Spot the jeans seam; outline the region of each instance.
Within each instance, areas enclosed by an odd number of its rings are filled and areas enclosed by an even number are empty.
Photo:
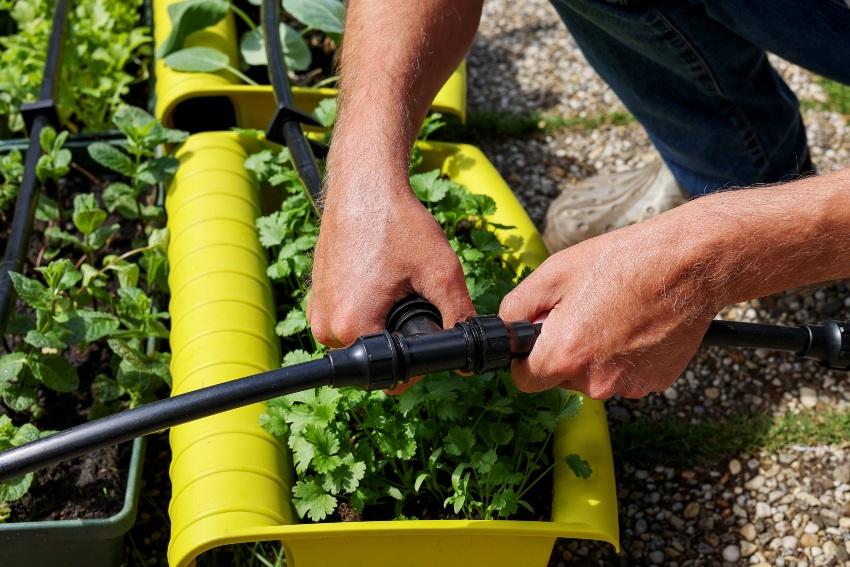
[[[693,58],[694,62],[685,61],[686,64],[691,65],[695,62],[699,73],[703,74],[709,81],[716,93],[725,97],[725,95],[712,71],[702,56],[694,46],[680,30],[670,22],[670,21],[658,8],[654,8],[649,12],[655,16],[664,27],[666,31],[674,35],[683,45],[687,52],[687,54]]]
[[[691,66],[692,62],[686,60],[687,54],[693,58],[702,74],[707,77],[716,94],[727,108],[733,112],[732,120],[736,118],[742,123],[745,133],[742,139],[746,146],[750,146],[755,152],[755,165],[761,168],[762,173],[769,168],[770,162],[767,153],[745,113],[731,100],[724,93],[710,67],[700,53],[681,31],[657,8],[653,8],[651,12],[665,28],[667,32],[672,33],[683,45],[687,53],[679,49],[675,50],[687,65]]]

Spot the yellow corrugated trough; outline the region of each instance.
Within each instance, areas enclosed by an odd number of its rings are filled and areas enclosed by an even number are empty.
[[[263,430],[258,420],[264,406],[257,404],[176,427],[171,431],[173,496],[169,510],[172,526],[168,558],[171,567],[188,566],[204,551],[221,545],[269,540],[283,542],[289,567],[315,567],[327,565],[391,567],[545,566],[557,537],[601,540],[618,547],[617,510],[612,458],[603,403],[587,399],[581,413],[559,425],[554,444],[555,462],[552,522],[530,522],[491,520],[401,521],[299,524],[289,502],[293,475],[288,450]],[[166,199],[170,237],[173,395],[276,367],[280,364],[273,300],[265,273],[266,261],[253,222],[260,212],[258,189],[242,165],[247,151],[237,134],[210,132],[191,136],[177,153],[181,164]],[[476,192],[490,194],[498,206],[492,221],[516,227],[500,233],[516,261],[535,267],[548,255],[537,231],[501,176],[478,149],[465,145],[422,143],[426,168],[440,167],[447,176]],[[564,456],[576,452],[589,461],[595,473],[587,481],[576,478],[562,461]],[[524,240],[517,248],[515,235]]]
[[[275,105],[271,86],[255,86],[243,84],[229,72],[209,73],[189,73],[177,72],[167,67],[163,61],[156,60],[156,113],[168,126],[187,127],[187,124],[220,119],[223,113],[231,113],[235,124],[244,128],[265,129],[275,110]],[[214,47],[228,54],[232,65],[239,66],[238,44],[233,16],[231,12],[223,21],[212,27],[189,36],[185,45]],[[451,76],[436,96],[432,104],[433,110],[456,116],[465,123],[467,102],[466,67],[465,61]],[[293,94],[296,105],[301,111],[312,112],[321,99],[337,96],[337,89],[293,87]],[[181,0],[153,0],[154,36],[156,45],[160,45],[170,33],[171,25],[167,7]]]

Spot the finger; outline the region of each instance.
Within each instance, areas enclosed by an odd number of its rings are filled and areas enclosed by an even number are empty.
[[[394,305],[409,294],[408,288],[400,285],[383,293],[374,294],[368,299],[363,299],[357,302],[359,306],[348,309],[342,314],[337,317],[338,327],[334,329],[334,335],[339,342],[346,346],[351,344],[361,336],[377,333],[385,330],[387,318]]]
[[[587,353],[576,352],[570,346],[569,329],[573,322],[569,310],[556,308],[543,314],[535,320],[542,320],[541,330],[528,357],[514,361],[512,371],[514,382],[519,390],[530,393],[543,391],[560,386],[584,392],[588,389],[588,372],[591,366]]]
[[[556,293],[558,284],[558,278],[544,269],[546,264],[534,272],[523,281],[502,300],[499,311],[500,317],[506,321],[516,321],[523,320],[534,321],[556,306],[559,298]]]
[[[512,364],[512,374],[515,385],[520,391],[531,393],[547,390],[563,381],[565,377],[556,377],[552,375],[556,367],[552,363],[552,357],[564,356],[557,349],[553,352],[552,348],[555,323],[555,317],[550,317],[543,322],[540,333],[529,356],[523,359],[517,359]]]
[[[425,376],[416,376],[411,378],[406,382],[398,384],[397,386],[391,389],[385,389],[384,392],[389,395],[398,395],[403,393],[422,380]]]

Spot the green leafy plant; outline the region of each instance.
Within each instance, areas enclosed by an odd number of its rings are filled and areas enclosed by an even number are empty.
[[[240,39],[240,51],[244,64],[248,66],[267,65],[263,31],[237,4],[219,0],[185,0],[168,7],[172,26],[170,34],[157,49],[157,55],[165,60],[166,64],[177,71],[190,72],[206,72],[229,71],[244,81],[252,84],[256,83],[232,65],[227,54],[213,48],[186,46],[186,40],[191,34],[218,23],[231,11],[245,23],[248,29]],[[284,58],[289,70],[304,71],[310,67],[312,58],[310,47],[305,39],[306,35],[317,31],[323,33],[333,41],[339,42],[343,29],[345,9],[342,0],[285,0],[282,5],[286,11],[299,25],[300,30],[281,21],[279,30]],[[251,0],[251,5],[260,6],[261,0]]]
[[[63,148],[68,136],[68,131],[63,131],[59,134],[51,127],[46,127],[40,131],[39,142],[43,154],[40,156],[36,166],[36,175],[39,181],[44,182],[50,179],[55,180],[67,174],[70,168],[69,166],[72,156],[70,150]]]
[[[74,194],[70,208],[65,198],[57,202],[43,195],[35,216],[46,238],[30,273],[11,273],[12,284],[25,308],[12,313],[3,343],[6,353],[0,357],[0,399],[10,415],[38,421],[45,414],[41,402],[45,390],[89,400],[85,410],[91,418],[156,400],[163,384],[170,384],[169,354],[152,347],[156,340],[168,338],[167,313],[159,310],[160,296],[167,291],[167,229],[162,228],[162,213],[156,202],[156,185],[169,182],[177,170],[178,160],[157,154],[158,145],[182,142],[188,134],[163,127],[145,111],[124,105],[115,112],[114,123],[126,137],[118,146],[96,142],[88,147],[89,156],[106,170],[99,176],[72,162],[71,153],[63,147],[68,133],[44,129],[39,140],[43,151],[37,170],[39,182],[53,181],[62,190],[85,187]],[[38,432],[35,424],[25,423],[15,430],[3,415],[0,419],[0,448],[32,438]],[[0,501],[18,498],[27,491],[32,480],[31,475],[0,487]],[[71,183],[69,173],[73,168],[76,181]],[[81,386],[89,390],[84,398]]]
[[[156,152],[157,147],[163,144],[175,144],[183,142],[188,135],[186,132],[167,128],[158,123],[150,114],[138,108],[124,105],[117,110],[112,121],[127,138],[122,150],[108,143],[97,142],[88,146],[88,154],[99,164],[129,179],[129,183],[121,182],[112,183],[104,189],[103,196],[104,205],[109,212],[116,212],[126,219],[155,218],[161,214],[161,209],[145,202],[151,188],[158,184],[170,181],[177,169],[179,162],[173,156],[158,156]]]
[[[343,503],[362,514],[374,505],[390,504],[396,517],[410,517],[426,507],[431,517],[506,518],[522,511],[539,513],[527,496],[555,467],[549,452],[556,424],[580,412],[582,398],[559,389],[533,395],[518,393],[507,370],[463,378],[445,372],[429,376],[400,396],[359,390],[322,388],[274,399],[261,419],[263,427],[289,444],[297,477],[291,497],[299,516],[318,522],[328,517]],[[270,253],[269,277],[277,285],[280,316],[276,330],[285,348],[284,366],[320,357],[324,349],[311,338],[304,308],[307,290],[303,283],[312,268],[312,253],[318,233],[318,217],[290,162],[288,149],[265,149],[248,157],[246,165],[261,185],[279,188],[284,195],[280,210],[257,220],[260,242]],[[496,312],[502,297],[516,285],[517,273],[503,260],[506,250],[494,232],[504,227],[487,222],[496,205],[488,196],[474,194],[434,170],[412,173],[410,180],[415,194],[436,217],[461,262],[471,296],[479,312]],[[587,478],[593,471],[579,455],[570,455],[564,462],[578,477]],[[336,110],[334,102],[325,102],[317,113],[324,124],[332,125]],[[438,114],[427,120],[420,137],[428,136],[442,124]],[[412,165],[421,165],[422,155],[414,151]]]
[[[5,154],[0,155],[0,215],[5,211],[11,207],[17,197],[18,191],[23,179],[24,167],[23,159],[21,154],[17,149]],[[4,220],[6,216],[0,216]]]
[[[133,83],[147,79],[145,47],[150,41],[149,30],[139,23],[143,0],[82,0],[73,3],[69,17],[59,84],[58,106],[61,120],[69,130],[104,128]],[[25,128],[18,108],[23,102],[35,100],[41,83],[52,22],[54,2],[48,0],[0,0],[0,11],[7,11],[17,28],[16,33],[0,37],[0,115],[5,117],[5,128],[12,132],[21,132]]]
[[[24,423],[20,427],[16,427],[8,416],[0,414],[0,452],[39,439],[51,432],[41,432],[33,425],[29,423]],[[0,522],[5,521],[9,516],[9,509],[7,503],[17,501],[27,493],[34,479],[34,473],[28,473],[10,481],[0,483]]]

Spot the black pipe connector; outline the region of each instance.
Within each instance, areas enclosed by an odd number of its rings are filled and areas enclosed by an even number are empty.
[[[826,368],[845,371],[850,370],[850,322],[832,320],[819,324],[806,324],[801,327],[809,333],[809,342],[806,348],[798,354],[802,357],[815,360],[822,366]]]

